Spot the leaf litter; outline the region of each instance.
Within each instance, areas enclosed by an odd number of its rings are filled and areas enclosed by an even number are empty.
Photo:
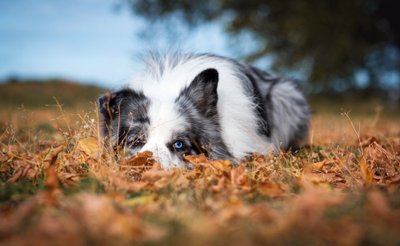
[[[307,244],[348,245],[370,244],[375,245],[400,245],[400,130],[395,120],[382,120],[375,125],[363,128],[362,134],[354,134],[354,126],[344,127],[341,116],[331,120],[329,126],[317,115],[313,122],[313,138],[308,146],[295,153],[280,153],[275,156],[253,155],[236,167],[228,160],[208,160],[204,155],[184,157],[193,165],[191,169],[162,170],[159,164],[154,161],[150,152],[141,153],[131,159],[116,161],[113,154],[101,147],[101,142],[98,138],[96,122],[80,117],[85,127],[68,125],[66,132],[60,132],[52,139],[42,140],[38,137],[34,143],[22,139],[17,141],[12,131],[2,133],[0,160],[0,245],[129,245],[133,244],[216,245],[224,244],[237,245],[271,244],[278,245]],[[336,132],[331,127],[336,125],[340,128]]]

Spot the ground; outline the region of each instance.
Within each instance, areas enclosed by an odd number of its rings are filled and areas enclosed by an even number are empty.
[[[164,171],[151,158],[149,153],[144,153],[134,158],[117,163],[110,152],[99,147],[96,113],[90,109],[86,112],[72,112],[57,107],[32,110],[1,110],[0,138],[0,245],[141,245],[269,245],[400,245],[400,136],[399,117],[381,114],[382,108],[366,114],[356,114],[342,109],[325,114],[322,109],[314,110],[308,145],[294,153],[281,153],[276,156],[252,156],[235,168],[228,160],[208,161],[202,156],[186,157],[196,167],[192,170],[176,170]]]

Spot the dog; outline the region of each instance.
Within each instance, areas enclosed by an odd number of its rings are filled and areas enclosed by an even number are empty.
[[[164,169],[186,167],[190,165],[185,160],[184,155],[197,155],[203,153],[210,159],[227,159],[236,163],[252,153],[267,154],[281,150],[295,149],[307,139],[310,116],[310,108],[296,81],[274,75],[232,59],[211,54],[192,54],[171,53],[167,54],[150,54],[144,60],[147,67],[122,89],[100,96],[98,100],[100,127],[106,145],[123,151],[125,158],[133,157],[138,152],[150,151]]]

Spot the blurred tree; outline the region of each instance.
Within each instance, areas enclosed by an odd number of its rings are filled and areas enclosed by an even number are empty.
[[[400,0],[348,0],[344,1],[330,0],[305,0],[301,1],[277,0],[173,0],[121,0],[131,8],[136,14],[154,22],[160,22],[168,24],[167,20],[172,17],[180,19],[190,27],[207,22],[222,22],[229,34],[239,37],[243,34],[250,34],[257,42],[257,48],[245,55],[249,61],[253,62],[268,56],[273,57],[273,65],[275,69],[285,69],[295,71],[300,69],[305,70],[309,80],[322,85],[344,86],[345,88],[354,87],[358,77],[368,88],[375,88],[380,87],[391,80],[392,85],[399,83],[400,59],[400,16],[398,12],[400,8]],[[243,41],[237,46],[244,46]]]

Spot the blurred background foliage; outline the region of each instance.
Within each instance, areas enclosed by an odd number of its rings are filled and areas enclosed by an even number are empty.
[[[351,92],[351,94],[362,91],[361,96],[374,95],[388,97],[393,101],[398,101],[400,96],[400,14],[400,0],[348,0],[344,1],[328,0],[306,0],[300,1],[278,0],[178,0],[174,1],[164,0],[120,0],[120,5],[131,9],[133,14],[145,18],[150,26],[159,25],[172,32],[176,22],[184,23],[190,36],[191,29],[207,24],[223,25],[228,35],[236,40],[235,49],[245,51],[244,58],[249,62],[263,66],[276,72],[294,74],[304,80],[307,92],[324,93]],[[155,38],[154,33],[147,38]]]
[[[331,112],[338,113],[348,109],[370,115],[381,111],[387,115],[400,115],[400,14],[400,1],[396,0],[305,0],[301,1],[275,0],[174,0],[110,0],[104,7],[104,13],[94,11],[100,2],[82,2],[78,4],[69,3],[69,15],[55,15],[54,11],[61,9],[63,5],[48,2],[41,5],[45,12],[36,11],[32,18],[51,11],[39,24],[50,22],[57,16],[62,17],[55,30],[52,25],[42,30],[36,25],[28,26],[32,19],[22,19],[9,35],[15,33],[24,37],[28,34],[24,29],[20,30],[16,27],[26,25],[26,30],[34,29],[35,36],[47,34],[43,39],[36,39],[31,35],[28,39],[37,44],[42,43],[45,50],[60,56],[61,71],[67,71],[61,77],[53,73],[37,78],[16,73],[0,82],[0,109],[54,107],[56,97],[65,108],[92,108],[99,94],[110,88],[116,89],[127,81],[120,73],[105,74],[114,79],[116,87],[98,83],[94,86],[81,85],[84,79],[71,80],[79,74],[94,74],[99,71],[125,71],[133,74],[139,63],[134,63],[135,52],[146,53],[146,47],[162,51],[170,47],[196,52],[196,47],[207,47],[202,50],[237,58],[274,73],[295,78],[301,81],[310,103],[315,112]],[[92,52],[101,54],[100,58],[84,51],[92,49],[92,40],[97,32],[109,38]],[[64,42],[65,34],[57,36],[56,30],[62,29],[60,23],[70,31],[67,36],[85,41],[70,47]],[[20,67],[52,67],[47,63],[36,64],[36,61],[51,61],[52,56],[42,56],[48,58],[38,59],[32,64],[29,60],[20,59]],[[132,30],[136,36],[127,39],[125,43],[116,43],[122,36],[108,34],[110,29],[117,29],[123,34]],[[108,26],[104,23],[98,23],[97,18],[111,20],[118,16],[127,18]],[[23,57],[36,54],[29,44],[19,56]],[[135,45],[135,50],[114,50],[115,47],[125,47],[126,43]],[[91,12],[93,17],[88,23],[77,18]],[[133,63],[126,64],[127,70],[119,61],[127,56]],[[103,14],[110,12],[118,14],[111,17]],[[75,20],[83,25],[82,30],[75,24]],[[65,49],[68,53],[74,53],[69,57],[61,51]],[[5,53],[12,49],[2,47]],[[73,51],[80,46],[81,52]],[[76,64],[67,61],[81,61]],[[90,32],[90,28],[94,28],[96,32]],[[5,64],[12,59],[4,59]],[[144,40],[137,40],[139,35]]]

